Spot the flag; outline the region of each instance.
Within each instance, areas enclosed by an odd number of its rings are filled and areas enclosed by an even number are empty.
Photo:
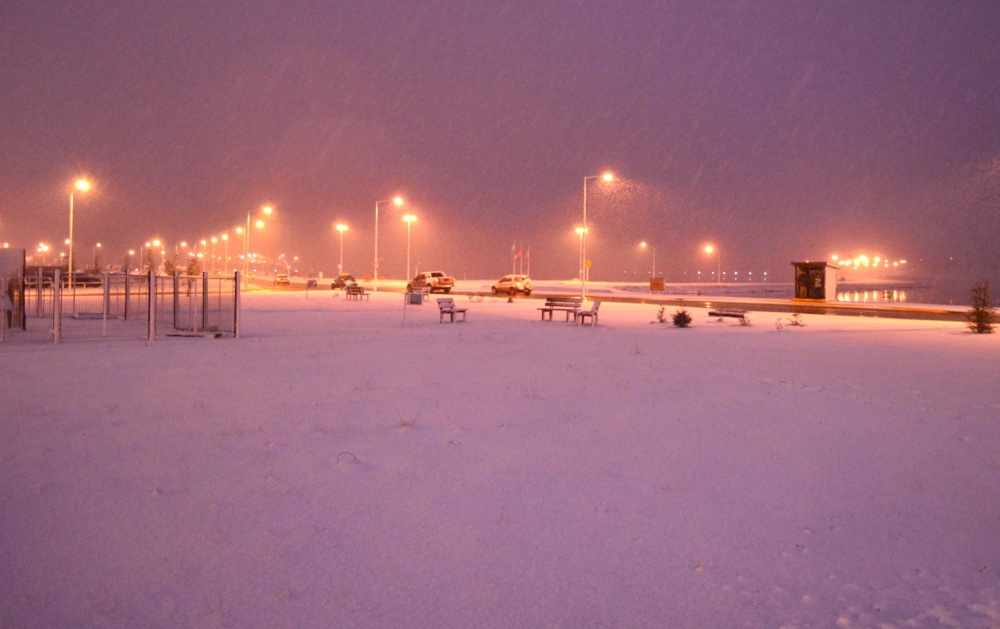
[[[522,252],[521,248],[518,248],[516,253],[514,256],[514,258],[515,260],[521,257],[522,256]]]

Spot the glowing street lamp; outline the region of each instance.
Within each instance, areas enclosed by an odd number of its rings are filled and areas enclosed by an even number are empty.
[[[722,280],[721,275],[721,251],[717,248],[710,244],[706,245],[704,249],[705,253],[711,255],[714,251],[717,255],[718,262],[717,277],[717,283],[721,284]]]
[[[656,251],[655,247],[649,244],[645,241],[640,243],[640,247],[645,248],[649,247],[652,251],[652,272],[651,277],[654,278],[656,277],[655,269],[656,255]]]
[[[583,182],[583,231],[581,237],[581,253],[583,260],[583,274],[581,295],[585,300],[586,296],[586,290],[587,278],[589,274],[586,265],[586,236],[588,224],[587,221],[587,182],[592,179],[599,179],[604,182],[608,183],[614,181],[614,175],[608,171],[601,175],[585,176]]]
[[[409,280],[411,276],[410,275],[410,234],[411,224],[418,218],[412,214],[407,214],[403,216],[403,218],[407,225],[407,254],[406,279]]]
[[[162,269],[164,264],[164,258],[165,252],[161,246],[162,244],[160,240],[156,239],[151,242],[154,247],[160,248],[161,257],[160,264],[160,269]]]
[[[583,237],[587,230],[585,227],[576,227],[575,231],[579,237],[578,258],[578,277],[583,281],[585,270],[585,265],[583,245]]]
[[[349,229],[348,225],[341,223],[337,223],[335,227],[340,235],[340,251],[338,267],[338,274],[344,272],[343,259],[344,233],[346,231]]]
[[[93,249],[93,267],[96,273],[99,269],[99,263],[98,252],[102,245],[100,242],[97,242]]]
[[[378,269],[379,265],[378,250],[378,211],[380,204],[388,203],[390,202],[397,206],[402,206],[404,203],[403,197],[398,196],[390,200],[377,201],[375,204],[375,236],[374,259],[373,291],[377,292]]]

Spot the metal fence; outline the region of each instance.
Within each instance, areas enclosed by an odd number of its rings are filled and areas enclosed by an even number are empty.
[[[6,287],[0,334],[0,342],[33,341],[59,342],[64,340],[114,338],[154,340],[158,336],[239,336],[239,273],[229,277],[189,276],[157,276],[153,274],[103,274],[98,282],[91,275],[86,282],[70,283],[58,273],[47,279],[41,275],[23,278]]]

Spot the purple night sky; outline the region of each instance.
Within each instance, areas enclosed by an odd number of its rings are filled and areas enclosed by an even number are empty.
[[[76,200],[76,251],[103,243],[103,260],[121,262],[128,250],[156,236],[171,244],[228,233],[266,203],[277,209],[273,223],[252,237],[253,250],[301,256],[303,273],[334,273],[340,243],[333,224],[346,221],[346,270],[371,275],[375,202],[401,193],[418,217],[411,234],[415,267],[486,279],[509,272],[511,243],[531,245],[533,275],[570,279],[576,272],[584,177],[612,169],[621,180],[609,186],[593,180],[588,189],[589,249],[595,280],[646,279],[650,256],[636,245],[646,239],[657,248],[657,267],[675,282],[715,266],[700,249],[710,241],[722,250],[724,269],[770,273],[790,282],[789,261],[865,253],[908,259],[934,270],[948,262],[977,278],[1000,280],[1000,3],[994,2],[486,2],[62,2],[38,0],[0,5],[0,241],[31,250],[40,242],[58,243],[68,235],[68,191],[75,176],[88,175],[96,189]],[[406,230],[399,209],[380,209],[379,248],[384,258],[381,275],[404,276]]]

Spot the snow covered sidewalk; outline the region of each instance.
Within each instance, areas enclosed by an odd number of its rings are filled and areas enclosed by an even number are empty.
[[[716,322],[696,308],[690,330],[654,323],[656,307],[605,302],[597,327],[538,321],[536,300],[457,300],[469,310],[466,324],[441,325],[433,302],[403,311],[400,294],[379,293],[360,303],[320,292],[245,295],[242,340],[181,339],[0,347],[0,618],[4,627],[882,627],[1000,627],[1000,335],[971,335],[961,324],[805,316],[805,327],[775,325],[778,315],[751,314],[752,326]]]

